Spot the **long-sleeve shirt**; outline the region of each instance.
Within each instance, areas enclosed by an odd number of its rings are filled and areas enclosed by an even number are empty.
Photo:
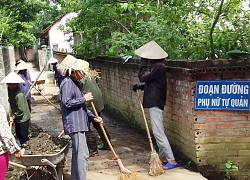
[[[163,110],[164,108],[165,103],[166,99],[166,68],[164,63],[163,60],[155,60],[155,62],[148,66],[142,66],[139,71],[138,75],[140,82],[145,82],[144,88],[143,105],[144,108],[150,108],[155,106]]]
[[[104,104],[103,100],[102,93],[99,87],[95,77],[88,76],[84,78],[79,82],[82,83],[83,89],[82,88],[83,93],[86,93],[91,92],[93,96],[93,102],[95,106],[97,113],[101,112],[104,108]],[[91,106],[90,102],[86,102],[86,105],[89,110],[93,112],[92,106]]]
[[[6,112],[2,105],[0,105],[0,155],[5,154],[3,153],[10,152],[12,154],[17,151],[21,149],[16,142],[16,141],[12,133],[11,132],[10,127],[9,127],[6,115]]]
[[[11,90],[8,88],[9,103],[10,103],[12,115],[13,118],[15,123],[20,123],[25,122],[30,119],[30,112],[26,98],[24,94],[19,87],[18,85],[17,87]]]
[[[71,76],[68,76],[64,78],[65,79],[61,82],[60,89],[60,106],[61,108],[63,125],[65,134],[70,134],[75,132],[88,131],[88,127],[89,121],[93,120],[95,117],[92,112],[88,110],[85,104],[86,101],[82,92],[82,88],[79,82],[75,80],[73,80]]]
[[[28,70],[26,70],[25,73],[18,72],[17,74],[26,82],[24,83],[19,83],[19,87],[23,92],[26,97],[27,92],[28,93],[29,92],[29,93],[26,98],[28,100],[32,99],[31,98],[31,91],[30,93],[29,90],[31,86],[31,80]]]

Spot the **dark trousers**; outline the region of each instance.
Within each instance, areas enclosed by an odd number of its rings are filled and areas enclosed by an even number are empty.
[[[102,130],[99,123],[94,121],[92,121],[93,126],[97,131],[98,135],[99,135],[105,147],[109,147],[108,143]],[[108,132],[105,126],[103,126],[106,133],[108,137],[109,141],[110,141],[110,137]],[[99,112],[98,115],[99,116],[101,117],[101,112]]]
[[[21,123],[15,123],[15,127],[16,135],[19,140],[21,144],[25,143],[29,140],[29,136],[28,138],[29,131],[30,119],[26,121]]]
[[[87,145],[89,150],[89,156],[93,156],[91,155],[98,153],[97,140],[97,139],[96,135],[94,131],[89,130],[89,131],[86,132]]]
[[[100,124],[98,122],[92,121],[93,127],[97,130],[101,130]],[[101,112],[99,112],[98,115],[99,116],[101,117]]]

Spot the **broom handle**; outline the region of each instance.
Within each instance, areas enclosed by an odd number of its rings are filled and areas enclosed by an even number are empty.
[[[109,139],[103,126],[100,122],[99,124],[102,130],[108,144],[111,150],[115,157],[115,160],[119,159],[118,158],[118,157],[115,151],[114,150],[114,149],[111,144]],[[96,117],[99,117],[95,107],[93,101],[90,102],[93,110]]]
[[[56,104],[54,104],[47,98],[45,96],[35,85],[34,87],[46,100],[53,106],[58,110],[61,112],[61,110],[54,105]]]
[[[137,89],[136,93],[137,91],[137,94],[139,102],[143,116],[144,121],[148,137],[150,145],[151,150],[153,153],[154,149],[154,148],[150,133],[148,125],[145,114],[144,109],[141,102],[140,95]]]
[[[28,95],[31,91],[34,86],[41,75],[47,66],[47,60],[42,70],[39,74],[35,80],[31,85],[31,87],[30,87],[28,92],[26,93],[25,97],[29,96]]]
[[[117,163],[117,164],[119,167],[121,172],[126,174],[130,174],[131,172],[131,171],[124,167],[123,163],[122,162],[120,158],[119,160],[119,156],[115,153],[114,149],[111,144],[109,139],[103,126],[100,122],[99,124],[102,130],[108,144],[111,150],[114,155],[114,159]],[[99,117],[95,107],[93,101],[90,101],[92,108],[96,117]]]

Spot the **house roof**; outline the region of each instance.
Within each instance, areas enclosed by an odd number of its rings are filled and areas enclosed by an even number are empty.
[[[47,34],[52,27],[52,26],[58,22],[60,22],[60,21],[65,15],[69,13],[70,12],[67,12],[63,14],[57,19],[43,30],[39,35],[39,37],[42,37]]]

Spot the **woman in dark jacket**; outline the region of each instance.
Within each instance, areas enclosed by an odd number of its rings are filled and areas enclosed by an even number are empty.
[[[142,85],[137,84],[132,87],[135,92],[138,89],[144,90],[143,103],[143,107],[149,109],[149,112],[152,129],[157,144],[159,148],[159,156],[161,159],[165,168],[167,169],[171,169],[175,168],[179,166],[175,159],[170,145],[167,136],[165,135],[163,123],[163,112],[166,99],[166,68],[164,63],[164,59],[169,55],[154,41],[151,41],[135,51],[135,54],[141,57],[141,61],[140,70],[138,76],[140,81],[145,83]]]

